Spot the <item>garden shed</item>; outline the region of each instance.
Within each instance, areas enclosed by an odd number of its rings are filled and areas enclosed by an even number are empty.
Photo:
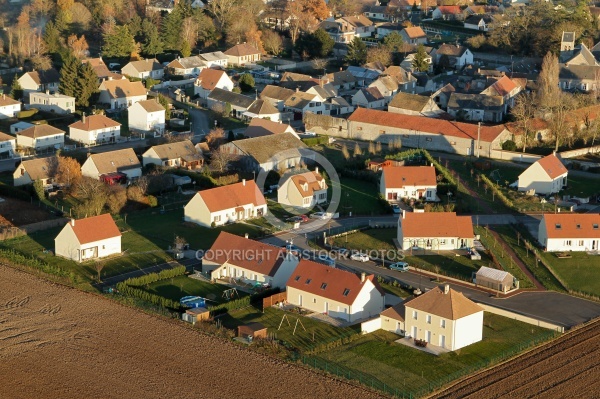
[[[244,338],[248,338],[249,340],[259,338],[267,338],[267,327],[260,323],[256,322],[252,322],[244,325],[238,326],[238,337]]]
[[[203,307],[194,307],[196,308],[187,309],[185,313],[182,314],[182,320],[190,323],[194,324],[199,321],[209,320],[210,316],[210,311]]]
[[[519,286],[518,280],[509,273],[505,271],[482,266],[475,275],[474,283],[480,286],[490,288],[505,293],[513,289],[517,289]]]

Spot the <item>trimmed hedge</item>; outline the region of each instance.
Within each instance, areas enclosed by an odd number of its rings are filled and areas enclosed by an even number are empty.
[[[5,183],[0,183],[0,195],[6,196],[18,199],[25,201],[31,201],[31,195],[27,192],[18,188],[4,184]]]
[[[498,197],[503,204],[508,207],[515,210],[515,206],[513,202],[505,196],[495,183],[492,182],[488,177],[483,174],[480,174],[481,180],[485,183],[483,184],[487,184],[490,189],[494,191],[496,197]]]
[[[45,273],[60,277],[67,278],[73,283],[78,283],[78,278],[74,273],[63,269],[57,266],[53,266],[33,257],[29,257],[13,250],[5,249],[0,249],[0,258],[10,261],[15,264],[33,268]]]
[[[123,282],[125,285],[134,287],[139,286],[144,286],[158,281],[175,277],[185,274],[186,270],[185,266],[179,266],[174,268],[170,269],[163,270],[158,273],[153,273],[135,278],[128,279]]]
[[[318,136],[316,137],[307,138],[303,138],[300,140],[306,144],[306,145],[310,147],[320,145],[324,145],[329,143],[329,136]]]
[[[180,303],[164,297],[153,294],[138,288],[132,286],[128,286],[125,282],[121,282],[116,285],[118,292],[125,296],[137,298],[153,304],[161,306],[167,308],[176,309],[180,309]]]

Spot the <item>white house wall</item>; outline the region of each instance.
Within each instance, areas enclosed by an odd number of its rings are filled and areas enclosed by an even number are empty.
[[[450,349],[454,351],[461,348],[480,341],[482,340],[483,320],[484,311],[481,311],[456,320],[454,324],[453,345]]]

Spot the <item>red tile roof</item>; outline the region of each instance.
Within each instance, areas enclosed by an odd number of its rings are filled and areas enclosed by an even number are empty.
[[[567,239],[588,238],[600,238],[600,214],[544,214],[541,223],[544,222],[548,238],[553,239],[559,239],[563,238]]]
[[[500,96],[505,96],[509,94],[514,90],[519,87],[516,83],[512,81],[509,77],[505,75],[493,84],[492,86]]]
[[[401,188],[407,186],[436,186],[437,182],[435,168],[431,166],[390,166],[383,168],[383,173],[385,188]]]
[[[456,5],[445,5],[447,6],[441,5],[443,6],[438,6],[437,9],[438,10],[443,14],[457,15],[462,13],[460,6]]]
[[[348,119],[349,121],[399,128],[419,132],[443,135],[477,140],[478,132],[477,134],[478,126],[474,124],[469,124],[419,116],[392,113],[384,111],[362,108],[357,108]],[[497,138],[506,128],[503,124],[492,126],[481,126],[481,141],[486,142],[491,142]]]
[[[461,293],[449,288],[447,294],[439,286],[421,295],[404,303],[403,306],[451,320],[457,320],[462,318],[479,312],[483,312],[484,309],[466,297]]]
[[[111,215],[109,214],[102,214],[102,215],[76,220],[69,222],[68,226],[70,226],[74,232],[80,244],[85,244],[99,241],[119,236],[122,236]]]
[[[234,208],[249,204],[256,206],[266,205],[266,201],[261,191],[253,179],[245,182],[241,182],[233,184],[200,191],[198,193],[206,204],[210,212],[217,212],[223,210]]]
[[[211,91],[214,90],[219,81],[225,75],[227,74],[223,71],[209,68],[204,68],[200,73],[197,79],[196,85],[200,85],[203,89]]]
[[[309,172],[293,175],[290,179],[294,184],[300,194],[303,198],[308,197],[312,197],[316,191],[327,189],[327,185],[325,183],[322,189],[321,184],[322,180],[323,182],[323,178],[318,172]],[[306,184],[306,191],[304,188],[304,184]]]
[[[471,216],[457,216],[455,212],[407,212],[400,221],[402,228],[402,233],[405,238],[418,238],[455,237],[468,239],[472,239],[474,235]]]
[[[566,168],[560,160],[553,154],[552,154],[538,160],[537,162],[544,170],[551,179],[554,179],[568,172]]]
[[[85,117],[82,120],[69,125],[69,127],[85,131],[90,131],[112,127],[117,127],[121,126],[121,124],[109,118],[104,115],[99,114]]]
[[[341,303],[352,305],[367,281],[371,281],[383,296],[384,295],[376,280],[373,275],[366,276],[365,280],[361,282],[361,276],[351,272],[331,267],[305,259],[302,259],[288,281],[287,286]]]
[[[264,275],[273,277],[285,258],[286,254],[285,248],[274,246],[225,232],[221,232],[211,247],[204,255],[204,259],[221,265],[226,263]]]
[[[426,37],[425,33],[421,27],[415,26],[417,27],[412,27],[404,28],[405,33],[406,33],[409,38],[417,38]]]

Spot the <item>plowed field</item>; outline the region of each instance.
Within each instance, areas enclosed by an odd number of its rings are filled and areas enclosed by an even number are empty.
[[[462,381],[444,391],[433,396],[436,399],[447,399],[470,398],[474,399],[501,398],[537,398],[552,399],[575,398],[600,398],[600,320],[564,335],[558,339],[517,358]]]
[[[378,394],[254,352],[229,342],[200,334],[174,321],[164,320],[118,304],[104,298],[56,285],[4,266],[0,266],[0,399],[23,398],[220,398],[379,398]]]

